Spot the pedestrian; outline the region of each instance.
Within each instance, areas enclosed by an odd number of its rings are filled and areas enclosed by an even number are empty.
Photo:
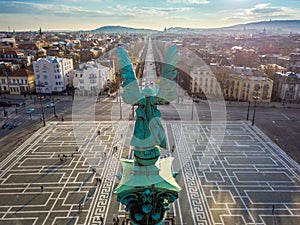
[[[41,188],[42,193],[44,188],[42,185]]]
[[[119,218],[120,217],[116,216],[117,224],[119,224]]]
[[[60,158],[60,154],[58,154],[58,158]]]
[[[74,156],[72,152],[71,156],[73,159]]]
[[[103,225],[104,219],[101,215],[99,219],[101,223],[101,225]]]
[[[122,223],[122,225],[125,225],[126,224],[126,220],[124,219]]]
[[[99,178],[98,177],[99,185],[101,185],[102,181],[102,180],[103,179]]]
[[[123,134],[121,134],[121,139],[123,136]]]
[[[82,209],[81,203],[79,203],[78,208],[80,212]]]
[[[98,135],[102,134],[101,133],[100,129],[99,131],[98,129]]]
[[[103,152],[103,157],[106,158],[106,152]]]
[[[64,122],[64,117],[62,115],[61,120],[61,122]]]
[[[175,147],[176,146],[172,145],[172,149],[171,150],[173,154],[175,148]]]
[[[275,205],[273,203],[272,208],[272,213],[274,216],[275,212]]]

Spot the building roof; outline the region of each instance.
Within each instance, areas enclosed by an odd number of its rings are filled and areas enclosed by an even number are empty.
[[[27,69],[21,68],[22,69],[15,70],[11,72],[7,72],[8,77],[27,77],[34,74],[33,73],[32,71]],[[6,75],[2,73],[1,72],[0,77],[6,77]]]
[[[19,44],[18,47],[19,49],[28,50],[39,50],[38,46],[34,43],[21,43],[23,44]]]

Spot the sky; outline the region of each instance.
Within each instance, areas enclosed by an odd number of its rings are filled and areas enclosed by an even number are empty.
[[[160,30],[171,27],[207,28],[222,27],[250,22],[276,20],[287,20],[300,19],[300,0],[124,0],[18,0],[14,0],[10,1],[0,0],[0,30],[5,31],[20,31],[37,30],[41,27],[44,30],[90,30],[109,25],[117,25],[138,28],[146,28]]]

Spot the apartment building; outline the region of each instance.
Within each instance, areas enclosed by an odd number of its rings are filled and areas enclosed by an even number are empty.
[[[106,84],[107,80],[111,79],[113,72],[112,68],[104,66],[94,61],[88,61],[90,62],[83,63],[79,65],[79,69],[74,70],[73,73],[73,85],[76,90],[76,94],[80,96],[94,96],[98,95],[101,90],[104,89],[104,85]]]
[[[56,93],[65,91],[68,85],[72,85],[72,77],[73,63],[72,59],[65,58],[51,57],[45,58],[40,58],[36,61],[33,62],[33,64],[36,86],[36,92],[46,94]]]
[[[223,90],[224,98],[229,100],[246,101],[252,101],[255,99],[261,102],[270,102],[271,100],[273,85],[273,80],[267,77],[267,75],[261,71],[247,67],[237,67],[231,66],[233,67],[219,67],[213,70],[221,84]]]
[[[34,75],[32,71],[27,69],[21,68],[20,68],[10,71],[1,71],[0,74],[0,93],[17,94],[29,94],[29,93],[34,91]]]
[[[198,97],[211,96],[217,97],[223,94],[222,93],[219,83],[218,82],[218,81],[211,70],[208,66],[197,66],[199,67],[194,67],[191,72],[191,86],[190,84],[192,94]]]
[[[283,102],[300,102],[300,74],[298,74],[291,72],[276,72],[274,78],[274,87],[273,94],[274,100],[279,100]]]

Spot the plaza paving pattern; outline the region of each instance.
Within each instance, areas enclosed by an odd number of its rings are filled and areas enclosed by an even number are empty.
[[[183,189],[177,202],[172,205],[172,213],[176,219],[176,224],[246,225],[293,225],[300,224],[300,167],[256,127],[252,127],[248,122],[230,122],[211,125],[211,123],[167,121],[164,124],[167,135],[168,146],[175,145],[175,151],[162,150],[161,156],[174,156],[174,171],[181,172],[177,179]],[[132,156],[129,145],[134,123],[129,121],[119,121],[117,122],[75,122],[51,123],[38,131],[27,140],[7,158],[0,163],[0,224],[7,225],[16,224],[57,225],[66,224],[100,224],[99,216],[104,217],[104,224],[112,224],[112,214],[119,215],[121,222],[125,215],[124,208],[117,203],[112,192],[119,180],[115,175],[121,172],[120,158],[128,158]],[[225,130],[223,143],[219,138]],[[117,144],[118,150],[113,150]],[[213,128],[215,133],[211,134]],[[101,182],[97,181],[101,177]]]

